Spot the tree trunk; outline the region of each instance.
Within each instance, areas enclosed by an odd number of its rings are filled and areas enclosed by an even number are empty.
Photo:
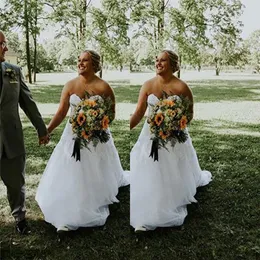
[[[217,58],[214,59],[215,63],[215,68],[216,76],[219,76],[220,70],[219,59]]]
[[[179,69],[177,75],[178,78],[182,77],[181,76],[181,67],[182,61],[182,57],[183,56],[179,55]]]
[[[34,73],[34,77],[33,81],[36,82],[36,78],[37,66],[37,29],[36,31],[37,25],[37,2],[36,0],[35,16],[35,22],[34,27],[35,25],[34,36],[34,67],[33,69]]]
[[[81,0],[80,2],[80,6],[82,11],[80,19],[79,30],[79,34],[80,48],[84,48],[85,46],[85,40],[86,24],[86,15],[87,5],[87,1],[85,0]]]
[[[215,67],[216,76],[219,76],[220,72],[220,68],[216,62]]]
[[[99,77],[102,78],[103,70],[103,59],[104,61],[103,56],[101,53],[101,69],[99,73]]]
[[[29,25],[28,14],[28,10],[27,1],[29,0],[25,0],[24,3],[24,10],[25,26],[26,43],[26,51],[27,61],[28,75],[29,83],[32,83],[31,66],[30,54],[30,50],[29,33]]]
[[[158,18],[158,39],[159,49],[163,48],[164,42],[164,19],[165,7],[164,0],[160,0],[159,5],[160,14]]]
[[[34,77],[33,81],[36,82],[36,78],[37,66],[37,37],[35,34],[34,39],[34,67],[33,69],[34,73]]]

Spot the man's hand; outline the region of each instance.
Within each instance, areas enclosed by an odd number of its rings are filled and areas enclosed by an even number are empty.
[[[39,145],[45,144],[43,145],[45,145],[49,143],[50,139],[50,137],[48,133],[46,136],[39,137]]]

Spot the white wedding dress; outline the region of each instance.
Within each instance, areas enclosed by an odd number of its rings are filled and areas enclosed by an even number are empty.
[[[118,202],[116,196],[118,193],[118,188],[129,184],[127,173],[123,171],[118,154],[111,136],[107,143],[100,143],[95,147],[89,145],[90,151],[86,148],[80,149],[81,157],[81,161],[76,161],[72,154],[74,143],[71,125],[68,120],[59,142],[55,148],[48,162],[38,187],[36,195],[36,199],[44,215],[46,221],[50,223],[57,228],[66,226],[70,229],[74,230],[80,227],[99,226],[104,225],[109,214],[109,210],[108,205],[114,202]],[[74,93],[70,98],[71,113],[73,113],[74,107],[82,100]]]
[[[173,147],[167,143],[168,152],[165,148],[159,148],[159,161],[154,161],[153,158],[149,157],[152,143],[148,122],[145,122],[140,135],[130,154],[130,223],[134,228],[142,226],[148,230],[152,230],[158,227],[178,226],[182,225],[187,214],[187,209],[186,205],[197,201],[194,197],[197,187],[207,185],[211,180],[211,173],[207,171],[202,171],[199,165],[197,156],[189,136],[185,143],[178,143]],[[153,94],[148,95],[148,114],[151,110],[151,106],[157,103],[159,99]]]

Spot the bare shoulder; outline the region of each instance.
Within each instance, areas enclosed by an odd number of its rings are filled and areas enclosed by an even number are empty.
[[[191,99],[193,98],[192,96],[192,92],[190,88],[187,84],[187,83],[178,78],[176,78],[174,83],[176,90],[177,94],[187,96]]]
[[[114,93],[112,88],[105,80],[98,78],[96,82],[96,86],[99,91],[99,92],[104,93],[105,96],[114,96]]]
[[[97,78],[96,84],[101,88],[107,89],[105,88],[111,88],[109,84],[104,80],[100,78]]]
[[[141,89],[144,93],[145,91],[147,95],[151,94],[151,93],[156,82],[156,78],[155,77],[153,78],[148,80],[144,82],[144,83],[141,88]]]
[[[74,78],[69,81],[64,85],[67,86],[74,86],[76,84],[78,84],[76,83],[80,80],[79,79],[77,76],[76,78]]]
[[[78,83],[79,80],[78,77],[75,78],[69,81],[64,85],[63,90],[63,94],[65,91],[68,95],[72,94],[73,90]]]
[[[155,77],[153,78],[152,78],[144,82],[143,86],[150,87],[151,87],[155,84],[156,80],[156,77]]]

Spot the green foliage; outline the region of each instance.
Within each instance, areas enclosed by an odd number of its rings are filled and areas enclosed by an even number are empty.
[[[189,64],[200,69],[202,65],[205,47],[211,47],[212,50],[211,55],[219,74],[222,65],[233,64],[237,65],[237,62],[245,63],[244,52],[238,44],[241,24],[237,19],[241,14],[243,6],[239,0],[220,0],[216,1],[198,0],[180,0],[178,6],[170,6],[169,1],[157,0],[153,0],[148,3],[141,1],[134,2],[131,15],[132,23],[138,25],[137,30],[134,30],[134,37],[140,39],[145,39],[149,50],[147,56],[142,60],[150,60],[156,55],[159,50],[168,46],[177,51],[181,58],[181,62],[185,64]]]
[[[130,67],[130,71],[139,70],[141,66],[151,66],[155,57],[161,49],[170,48],[178,52],[182,64],[188,64],[199,70],[205,62],[215,66],[218,75],[224,65],[238,66],[241,70],[249,62],[257,71],[259,67],[258,51],[251,42],[258,42],[257,36],[243,45],[240,35],[242,23],[238,20],[244,8],[240,0],[180,0],[178,4],[174,4],[170,1],[164,0],[156,0],[146,1],[134,0],[130,3],[126,0],[102,0],[99,7],[93,1],[77,0],[51,0],[47,2],[42,0],[28,0],[24,1],[18,0],[6,0],[6,4],[1,10],[0,27],[7,31],[17,28],[29,34],[24,44],[28,45],[26,51],[23,45],[19,48],[21,52],[21,63],[25,64],[31,59],[30,66],[51,68],[50,64],[39,64],[41,59],[37,59],[37,66],[34,62],[38,56],[42,56],[42,49],[37,43],[37,39],[44,26],[52,24],[57,28],[55,40],[47,43],[43,46],[55,69],[64,66],[74,66],[78,55],[87,46],[97,50],[101,55],[103,65],[111,65],[122,70],[124,66]],[[25,13],[25,3],[27,3],[27,10]],[[39,55],[34,51],[41,51]]]
[[[194,67],[201,66],[202,61],[202,57],[201,52],[202,48],[207,45],[209,41],[206,36],[207,24],[207,20],[205,15],[207,8],[204,1],[187,0],[181,0],[179,8],[170,8],[169,11],[170,28],[168,28],[168,35],[171,46],[175,49],[177,49],[178,54],[181,56],[181,62],[185,64],[186,63],[193,65]]]
[[[250,64],[254,67],[255,71],[259,73],[260,71],[260,30],[257,30],[253,32],[245,42],[245,46],[248,50],[249,54],[249,60]]]
[[[44,18],[44,8],[45,2],[41,0],[27,0],[23,1],[19,0],[6,0],[5,3],[4,8],[0,10],[4,17],[4,19],[1,19],[0,24],[6,31],[11,31],[16,28],[17,28],[23,32],[25,39],[25,44],[22,48],[21,54],[26,54],[21,56],[21,61],[22,65],[27,63],[28,74],[29,78],[29,82],[32,83],[31,72],[32,70],[37,71],[37,38],[40,33],[39,17]],[[30,52],[33,47],[33,54]],[[34,76],[34,81],[36,80],[36,76]]]
[[[133,0],[131,8],[131,21],[134,25],[133,34],[133,38],[138,39],[145,42],[146,47],[149,51],[147,52],[147,56],[142,58],[149,60],[153,59],[157,54],[159,50],[163,48],[165,41],[165,15],[166,9],[168,5],[168,1],[160,0],[143,1]],[[145,51],[144,49],[139,51]]]
[[[49,18],[57,25],[59,25],[60,29],[56,35],[56,38],[68,38],[73,44],[74,50],[78,55],[81,50],[85,47],[86,37],[86,29],[87,25],[86,22],[86,18],[91,0],[86,0],[88,1],[82,0],[51,0],[48,5],[52,7]]]
[[[128,53],[129,38],[127,33],[129,26],[129,20],[127,16],[128,5],[128,1],[108,0],[102,0],[100,8],[92,7],[90,13],[90,21],[91,25],[88,28],[89,41],[98,48],[102,57],[102,63],[106,62],[116,67],[120,67],[122,70],[123,65],[127,62],[129,54]]]

